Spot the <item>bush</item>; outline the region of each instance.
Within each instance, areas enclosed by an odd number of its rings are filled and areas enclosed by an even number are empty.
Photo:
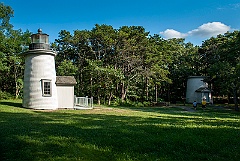
[[[14,98],[10,93],[3,91],[0,90],[0,100],[6,99],[10,99]]]
[[[120,98],[117,98],[113,101],[112,101],[111,105],[116,106],[120,106],[122,101]]]
[[[144,104],[140,102],[136,102],[135,105],[137,107],[144,107]]]
[[[143,103],[144,107],[148,107],[151,106],[151,102],[148,102],[144,101]]]
[[[147,107],[151,106],[151,103],[149,102],[144,101],[143,103],[141,102],[136,101],[132,101],[128,99],[124,101],[123,101],[119,98],[115,98],[117,99],[113,102],[112,103],[113,106],[117,106],[130,107]]]
[[[159,99],[158,97],[157,102],[164,102],[164,99],[160,98]]]

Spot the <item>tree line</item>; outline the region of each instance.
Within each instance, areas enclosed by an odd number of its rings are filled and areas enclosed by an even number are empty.
[[[151,35],[141,26],[125,26],[115,29],[110,25],[101,25],[97,24],[90,30],[76,30],[72,33],[65,30],[59,31],[59,37],[50,46],[59,53],[56,55],[56,69],[57,75],[65,75],[74,76],[78,82],[74,89],[77,96],[86,96],[93,97],[98,104],[119,104],[123,103],[141,105],[150,105],[151,102],[175,102],[184,100],[186,91],[186,85],[188,76],[208,76],[207,81],[211,87],[214,96],[226,96],[230,101],[232,97],[236,106],[238,101],[240,82],[240,31],[227,32],[203,41],[202,46],[195,46],[189,42],[186,43],[184,39],[171,39],[165,40],[159,34]],[[9,23],[13,13],[12,8],[1,3],[0,24],[0,84],[0,90],[2,95],[7,93],[18,97],[22,97],[24,58],[20,56],[22,52],[26,51],[30,42],[29,38],[31,34],[29,31],[13,30],[13,26]]]

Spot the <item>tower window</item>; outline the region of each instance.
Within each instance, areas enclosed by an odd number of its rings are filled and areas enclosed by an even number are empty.
[[[42,95],[45,97],[51,97],[52,95],[52,84],[51,80],[49,80],[43,79],[42,82]]]

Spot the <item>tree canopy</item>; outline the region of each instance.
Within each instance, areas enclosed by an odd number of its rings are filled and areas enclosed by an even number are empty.
[[[13,11],[11,7],[10,6],[6,6],[2,3],[0,3],[0,76],[1,74],[0,81],[0,91],[2,91],[10,93],[13,95],[17,98],[18,96],[22,94],[21,90],[22,90],[23,83],[22,78],[23,80],[23,75],[24,61],[22,57],[21,58],[20,53],[24,52],[25,48],[30,42],[30,32],[28,31],[24,32],[23,33],[21,29],[17,30],[13,30],[13,26],[10,23],[10,19],[13,15]]]

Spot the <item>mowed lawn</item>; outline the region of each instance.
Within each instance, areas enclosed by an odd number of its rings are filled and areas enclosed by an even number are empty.
[[[137,108],[117,107],[98,107],[92,110],[72,110],[40,111],[21,108],[21,100],[0,101],[0,161],[19,161],[46,161],[51,160],[66,161],[70,160],[101,161],[115,161],[134,160],[139,161],[143,160],[158,161],[178,161],[182,160],[187,161],[193,160],[234,161],[240,160],[240,113],[225,109],[220,109],[209,107],[204,111],[198,108],[197,112],[190,112],[180,108],[168,107],[156,107],[152,108],[142,107]]]

